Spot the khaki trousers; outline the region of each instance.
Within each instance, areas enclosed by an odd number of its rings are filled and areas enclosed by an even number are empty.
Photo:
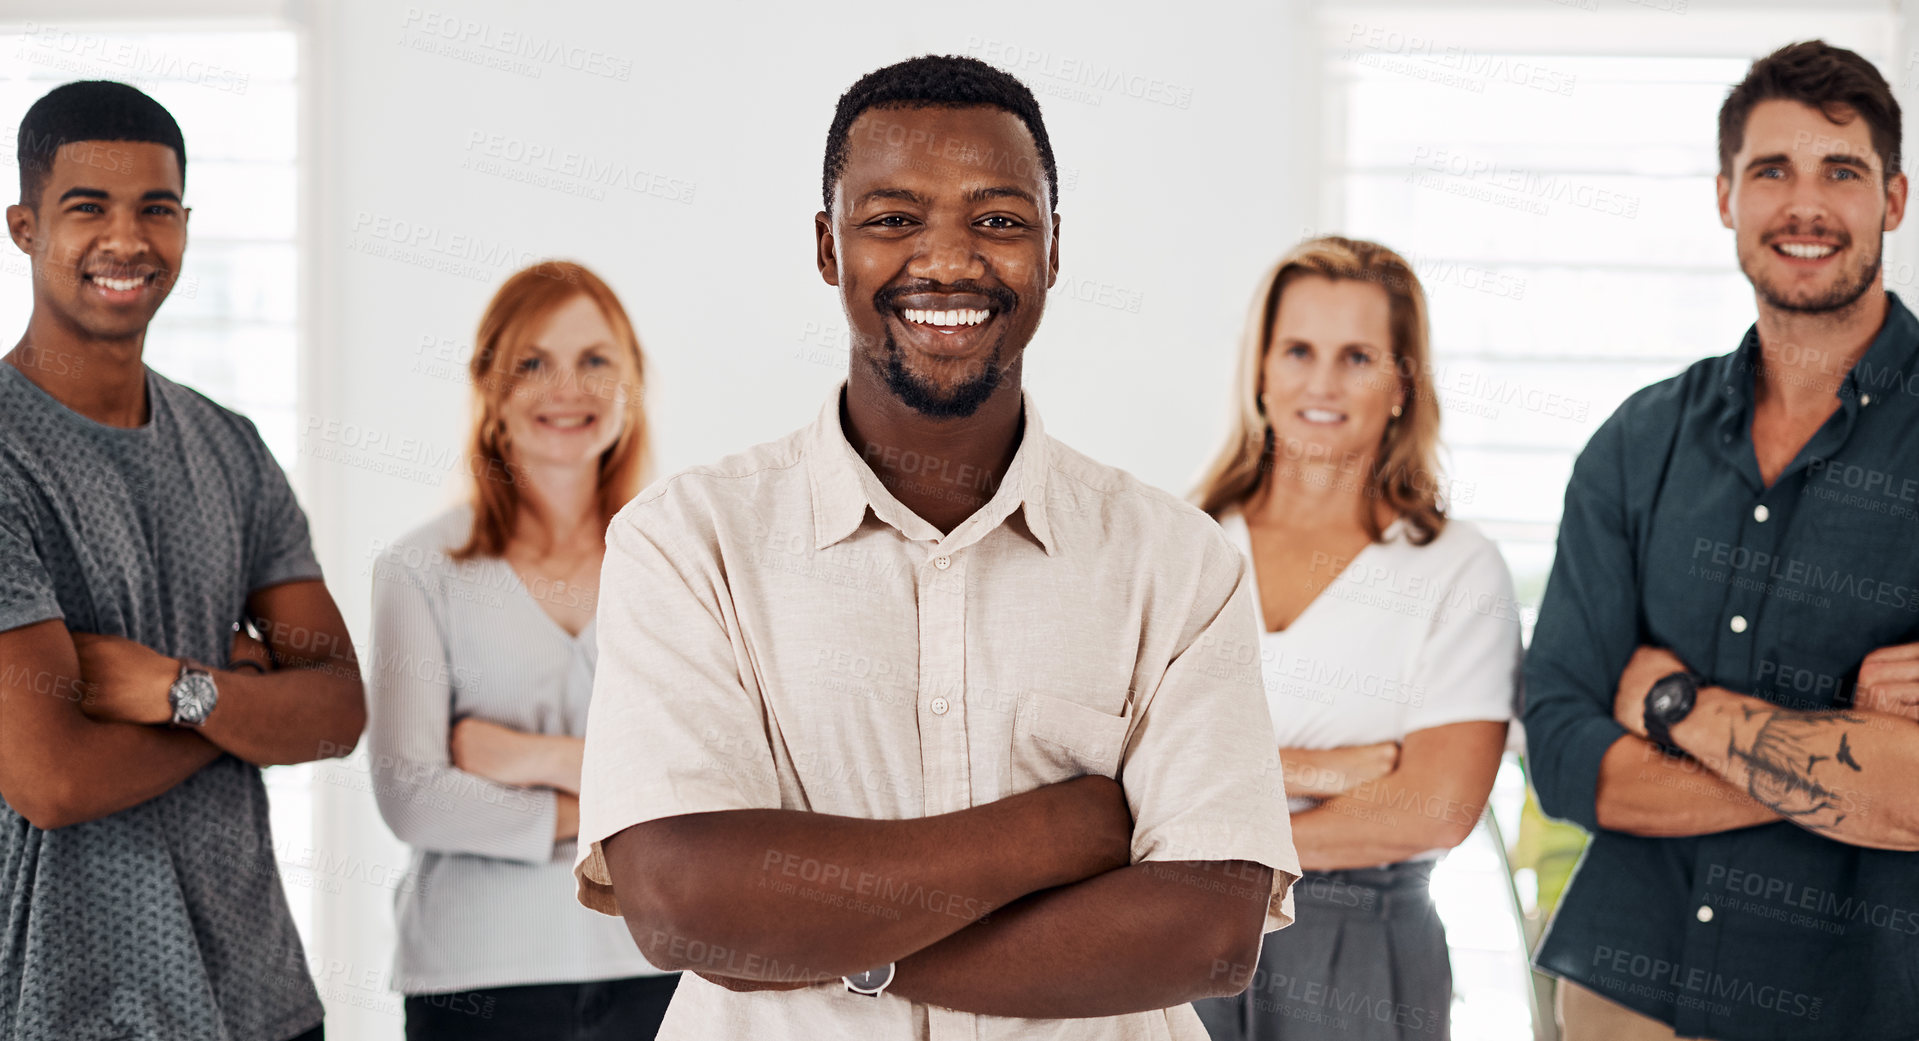
[[[1663,1023],[1620,1005],[1586,988],[1562,979],[1557,982],[1555,998],[1555,1014],[1560,1027],[1562,1041],[1684,1041]]]

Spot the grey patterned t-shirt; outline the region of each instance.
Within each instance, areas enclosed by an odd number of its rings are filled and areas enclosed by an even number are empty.
[[[280,882],[270,834],[267,797],[258,767],[224,754],[175,788],[141,805],[92,822],[44,832],[0,802],[0,1041],[283,1041],[317,1025],[323,1012]],[[148,370],[149,423],[133,430],[104,426],[65,408],[10,365],[0,361],[0,631],[62,617],[70,630],[120,635],[171,656],[223,663],[249,591],[292,580],[319,578],[305,519],[283,473],[249,421]]]

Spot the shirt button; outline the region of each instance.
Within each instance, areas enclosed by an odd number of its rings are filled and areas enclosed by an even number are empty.
[[[1863,394],[1860,402],[1862,406],[1869,406],[1872,400],[1870,394]]]
[[[1735,615],[1730,620],[1729,627],[1733,633],[1742,633],[1747,630],[1748,625],[1747,620],[1741,615]]]
[[[1714,913],[1711,907],[1707,905],[1701,905],[1696,912],[1696,917],[1699,922],[1706,923],[1711,921],[1714,917]]]
[[[951,562],[949,557],[945,556],[935,558],[934,563],[937,569],[942,570],[947,570],[950,566]]]
[[[1754,507],[1753,516],[1756,521],[1760,523],[1766,522],[1769,518],[1770,514],[1768,508],[1762,504]]]
[[[943,715],[948,711],[949,705],[948,701],[943,697],[935,697],[930,704],[931,711],[936,715]]]

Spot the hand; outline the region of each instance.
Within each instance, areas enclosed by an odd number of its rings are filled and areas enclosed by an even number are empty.
[[[96,720],[148,724],[168,724],[174,718],[168,694],[180,671],[182,663],[126,638],[101,634],[73,633],[72,637],[78,659],[84,692],[80,703],[83,713]]]
[[[1881,712],[1919,721],[1919,642],[1880,648],[1870,653],[1863,659],[1854,697],[1854,707],[1863,710]]]
[[[500,724],[474,717],[466,717],[457,721],[450,732],[449,747],[451,762],[459,769],[499,783],[524,786],[542,783],[539,769],[541,746],[539,735],[528,734]]]
[[[731,991],[739,992],[795,990],[814,985],[818,982],[832,982],[806,980],[791,982],[757,981],[711,974],[695,971],[694,975]]]
[[[1393,741],[1317,750],[1282,748],[1280,754],[1287,795],[1326,798],[1339,796],[1388,774],[1396,768],[1400,745]]]
[[[1623,670],[1615,693],[1614,718],[1630,732],[1642,738],[1647,737],[1644,719],[1646,697],[1655,682],[1675,672],[1686,671],[1685,663],[1667,649],[1649,646],[1640,646]]]
[[[232,669],[235,664],[243,661],[256,663],[264,672],[271,672],[274,668],[274,663],[271,655],[266,646],[252,636],[243,628],[235,632],[231,643],[226,668]]]

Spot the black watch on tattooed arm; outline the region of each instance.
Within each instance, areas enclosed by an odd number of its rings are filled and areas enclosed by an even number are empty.
[[[1652,685],[1645,698],[1643,720],[1648,738],[1669,751],[1679,753],[1684,752],[1672,737],[1671,729],[1686,718],[1694,708],[1700,682],[1697,676],[1687,671],[1681,670],[1661,678]]]

